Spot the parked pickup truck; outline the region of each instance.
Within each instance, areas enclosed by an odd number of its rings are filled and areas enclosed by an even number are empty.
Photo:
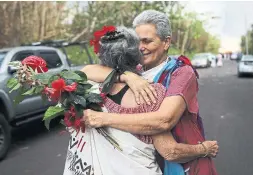
[[[84,65],[72,67],[68,59],[66,53],[59,48],[55,47],[41,46],[29,46],[24,46],[16,47],[12,48],[0,49],[0,160],[4,158],[6,155],[10,146],[11,140],[11,129],[18,126],[31,121],[42,118],[47,108],[49,107],[50,103],[46,103],[42,100],[40,96],[30,96],[24,99],[20,104],[16,105],[13,101],[18,92],[9,93],[9,89],[5,86],[8,80],[13,74],[16,71],[8,65],[12,61],[21,61],[28,56],[32,55],[36,55],[41,57],[46,60],[49,71],[47,72],[52,73],[59,72],[64,69],[73,70],[80,70]],[[92,60],[88,52],[87,45],[84,53],[88,55],[90,60],[89,64],[92,64]]]

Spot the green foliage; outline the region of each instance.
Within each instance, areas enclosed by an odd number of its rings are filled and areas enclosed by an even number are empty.
[[[62,108],[58,106],[50,106],[45,113],[44,116],[43,120],[45,125],[48,130],[49,130],[50,122],[53,119],[59,116],[63,115],[64,111],[64,108]]]
[[[247,53],[246,48],[246,37],[247,35],[248,43],[248,54],[252,54],[253,56],[253,25],[252,23],[251,30],[249,30],[248,29],[247,34],[243,35],[241,38],[241,48],[242,52],[246,54]]]
[[[60,76],[66,79],[73,80],[77,80],[78,81],[82,80],[82,76],[81,78],[79,75],[72,71],[62,71],[60,74]]]
[[[69,47],[65,47],[68,58],[71,62],[72,66],[80,65],[89,64],[89,58],[85,50],[81,49],[80,46],[67,46]],[[94,54],[93,48],[87,45],[88,47],[88,51],[91,57],[92,58],[94,63],[99,63],[99,60],[95,53]]]
[[[17,85],[18,84],[18,80],[15,78],[10,78],[7,83],[7,87],[10,89],[11,89]]]

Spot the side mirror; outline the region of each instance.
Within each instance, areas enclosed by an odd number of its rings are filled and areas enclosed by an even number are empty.
[[[16,72],[17,70],[18,69],[12,66],[8,66],[8,73],[12,74]]]

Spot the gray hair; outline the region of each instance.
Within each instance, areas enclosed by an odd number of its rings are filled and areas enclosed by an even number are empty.
[[[118,68],[121,72],[128,71],[135,72],[133,73],[138,73],[136,69],[136,65],[140,64],[141,57],[141,53],[139,50],[139,39],[136,33],[133,29],[131,29],[124,27],[117,27],[117,31],[122,35],[123,33],[123,37],[113,40],[106,41],[100,40],[100,45],[99,57],[101,61],[101,64],[115,69]]]
[[[168,36],[171,36],[171,25],[169,20],[167,16],[163,13],[158,11],[152,10],[146,10],[141,13],[136,17],[135,18],[133,22],[133,26],[134,28],[138,26],[138,25],[145,24],[151,24],[155,25],[157,33],[157,34],[161,40],[165,40]]]

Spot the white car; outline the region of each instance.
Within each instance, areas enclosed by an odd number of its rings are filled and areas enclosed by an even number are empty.
[[[253,76],[253,55],[244,55],[240,61],[239,60],[238,67],[238,77],[240,77],[246,74],[252,74]]]
[[[204,67],[206,68],[211,66],[211,62],[213,58],[214,60],[215,56],[209,53],[200,53],[202,54],[198,54],[194,55],[193,60],[192,58],[191,62],[193,66],[194,67],[198,68],[200,67]]]

